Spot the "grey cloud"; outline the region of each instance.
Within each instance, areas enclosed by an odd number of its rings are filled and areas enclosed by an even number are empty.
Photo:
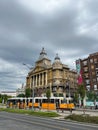
[[[21,65],[16,69],[15,70],[12,66],[10,70],[9,68],[9,74],[6,69],[1,71],[0,71],[3,76],[4,77],[0,76],[2,79],[6,76],[6,82],[3,80],[0,80],[2,85],[8,87],[7,82],[11,88],[18,88],[14,86],[17,85],[15,84],[23,81],[24,83],[25,79],[20,73],[17,74],[18,69],[21,66],[22,71],[25,71],[25,69],[22,65],[22,63],[27,63],[33,65],[34,65],[34,63],[38,58],[42,47],[45,47],[46,50],[49,58],[53,61],[55,56],[55,53],[62,51],[64,51],[64,53],[60,54],[61,60],[64,59],[67,61],[71,61],[71,63],[68,62],[68,66],[69,64],[71,67],[72,61],[94,52],[97,52],[98,45],[97,44],[98,40],[97,38],[98,30],[96,31],[95,36],[91,36],[94,30],[93,31],[93,26],[97,24],[98,18],[97,14],[98,10],[98,4],[97,0],[93,1],[93,0],[88,1],[88,0],[75,0],[77,1],[70,0],[70,5],[69,3],[67,7],[64,5],[56,9],[52,12],[48,13],[42,13],[32,10],[32,11],[21,5],[19,3],[17,0],[2,0],[4,1],[0,1],[0,58],[17,67],[17,63]],[[85,26],[88,30],[88,31],[84,33],[80,33],[80,28],[85,25]],[[14,80],[11,85],[9,82],[12,81],[11,76],[16,74],[16,77],[14,77]],[[82,1],[83,5],[80,9],[79,5],[81,2]],[[84,15],[86,11],[86,15],[84,17]],[[1,63],[2,67],[4,63]],[[92,30],[89,29],[92,28]]]

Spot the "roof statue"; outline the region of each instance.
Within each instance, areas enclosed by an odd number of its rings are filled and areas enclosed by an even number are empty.
[[[47,54],[48,53],[46,53],[44,48],[42,48],[42,52],[41,50],[39,58],[38,60],[41,60],[45,58],[46,59],[48,59]]]
[[[58,54],[57,52],[55,59],[55,60],[60,61],[60,59],[58,55]]]

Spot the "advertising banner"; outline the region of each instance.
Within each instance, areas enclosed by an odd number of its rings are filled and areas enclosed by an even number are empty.
[[[82,79],[82,73],[80,61],[81,60],[77,60],[76,63],[76,68],[78,75],[78,80],[77,78],[78,82],[79,85],[82,84],[83,80]]]

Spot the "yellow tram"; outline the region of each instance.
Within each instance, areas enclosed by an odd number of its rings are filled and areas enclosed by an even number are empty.
[[[75,109],[75,106],[71,99],[69,100],[67,97],[66,99],[63,97],[50,97],[50,99],[47,99],[47,97],[33,97],[35,98],[30,97],[26,98],[20,97],[15,97],[13,98],[9,98],[7,101],[7,107],[10,108],[15,108],[24,109],[28,109],[26,108],[31,109],[32,107],[35,108],[43,109],[56,110],[64,110]]]

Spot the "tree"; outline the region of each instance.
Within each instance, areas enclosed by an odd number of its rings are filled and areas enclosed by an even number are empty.
[[[97,99],[97,94],[93,91],[89,91],[88,93],[87,91],[87,96],[88,100],[89,100],[93,101]]]
[[[46,91],[46,96],[48,100],[48,110],[49,108],[49,103],[51,95],[51,93],[49,89]]]
[[[85,87],[83,85],[79,85],[78,90],[79,93],[82,99],[84,99],[86,90],[85,91]]]
[[[20,94],[16,97],[25,97],[25,94],[21,93],[23,94]]]
[[[80,96],[79,99],[80,97],[80,101],[82,101],[83,109],[83,114],[85,114],[85,106],[84,101],[86,100],[84,100],[86,95],[86,91],[84,85],[82,84],[83,85],[79,85],[78,90],[78,92]]]
[[[8,98],[12,97],[7,95],[6,94],[2,95],[1,95],[0,93],[0,103],[6,103]]]
[[[76,91],[73,99],[74,103],[78,103],[79,97],[78,91],[77,93]]]
[[[83,106],[84,104],[83,103],[84,97],[85,99],[86,91],[84,85],[79,85],[78,90],[78,94],[79,92],[82,102]]]
[[[28,87],[25,91],[25,95],[26,97],[30,97],[31,95],[31,89],[29,88]]]

